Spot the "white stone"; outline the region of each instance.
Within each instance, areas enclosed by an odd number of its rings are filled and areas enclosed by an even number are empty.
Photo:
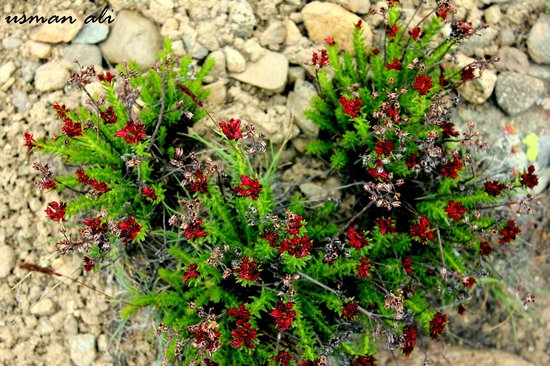
[[[10,247],[6,245],[1,245],[0,248],[0,278],[4,278],[7,277],[15,265],[15,261],[16,259],[14,250]]]
[[[47,298],[43,298],[38,302],[33,305],[30,310],[32,314],[40,316],[49,316],[55,313],[56,311],[56,305],[51,299]]]
[[[281,92],[285,87],[288,75],[288,61],[284,55],[276,52],[268,51],[261,59],[256,62],[249,62],[246,69],[243,73],[235,73],[229,75],[238,80],[261,88],[276,93]]]
[[[42,24],[32,30],[30,34],[31,40],[49,43],[53,43],[68,42],[75,38],[78,33],[83,26],[83,20],[72,10],[65,11],[60,11],[56,14],[62,20],[61,16],[70,17],[75,21],[71,24],[68,17],[64,23]]]
[[[276,21],[271,23],[262,34],[260,38],[260,44],[263,46],[269,46],[282,44],[285,40],[286,32],[285,27],[282,22]]]
[[[317,94],[315,88],[311,83],[298,80],[295,85],[294,91],[290,92],[287,101],[287,107],[293,120],[308,137],[317,137],[319,132],[319,126],[304,116],[304,111],[311,108],[311,101]]]
[[[2,84],[9,80],[9,79],[15,71],[16,69],[14,62],[10,61],[1,66],[0,69],[0,84]]]
[[[27,46],[30,51],[32,55],[40,59],[46,59],[50,56],[51,52],[51,45],[47,43],[32,41],[28,41]]]
[[[62,89],[65,85],[69,76],[69,72],[66,68],[64,63],[51,61],[38,67],[35,72],[34,83],[37,90],[42,92],[51,91],[55,90]]]
[[[88,366],[93,364],[97,355],[96,346],[96,340],[94,335],[90,334],[77,334],[77,335],[70,337],[70,355],[71,359],[76,365],[83,366]]]
[[[536,63],[543,64],[550,64],[550,15],[541,14],[534,26],[532,28],[528,36],[527,41],[528,52],[530,56]]]
[[[242,54],[238,51],[231,47],[228,46],[224,47],[224,51],[226,62],[226,67],[229,72],[238,73],[245,71],[246,67],[246,61]]]

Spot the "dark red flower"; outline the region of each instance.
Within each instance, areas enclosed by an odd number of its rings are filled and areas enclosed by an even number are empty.
[[[296,313],[293,309],[293,303],[291,302],[284,303],[279,301],[274,310],[272,310],[269,314],[273,317],[277,327],[279,327],[279,330],[282,332],[286,331],[292,324],[293,321],[296,317]]]
[[[381,234],[384,235],[388,233],[392,233],[396,232],[396,230],[394,226],[392,226],[392,222],[391,218],[386,219],[382,218],[380,218],[376,220]]]
[[[409,33],[410,37],[415,41],[417,41],[421,36],[421,31],[420,27],[416,27],[409,31]]]
[[[452,161],[450,160],[448,161],[441,167],[440,172],[442,176],[446,177],[457,178],[458,177],[458,173],[456,173],[462,169],[463,165],[459,157],[455,156]]]
[[[472,23],[470,22],[462,21],[458,20],[454,20],[451,24],[451,37],[459,37],[470,36],[474,34],[475,30]]]
[[[415,347],[417,335],[417,331],[415,327],[411,325],[406,328],[405,329],[403,334],[404,338],[403,345],[403,352],[407,358],[408,357],[409,357]]]
[[[157,198],[156,192],[154,188],[151,188],[147,186],[144,186],[142,189],[142,194],[147,197],[153,201],[155,201]]]
[[[245,323],[236,329],[229,331],[233,335],[233,339],[231,345],[235,348],[240,348],[243,344],[253,350],[255,346],[253,340],[257,338],[257,331],[251,328],[251,323]]]
[[[458,305],[457,309],[457,313],[462,316],[463,315],[465,314],[466,310],[466,308],[461,304],[459,305]]]
[[[58,115],[59,119],[64,120],[67,118],[67,114],[69,111],[66,107],[65,105],[54,104],[53,107],[56,111]]]
[[[286,232],[290,235],[296,235],[300,232],[299,231],[302,226],[302,217],[298,215],[291,212],[287,213],[288,218],[288,222],[286,228]]]
[[[443,75],[441,75],[439,76],[439,80],[438,82],[441,87],[447,87],[449,84],[448,79],[447,81]]]
[[[538,178],[534,173],[536,168],[532,165],[528,167],[528,171],[523,173],[521,177],[521,184],[525,187],[532,189],[538,184]]]
[[[362,26],[362,19],[359,19],[355,25],[355,28],[358,30],[360,30]]]
[[[202,172],[199,171],[194,174],[195,179],[191,184],[189,188],[190,193],[193,194],[197,192],[199,192],[205,194],[209,194],[207,181],[206,178]]]
[[[343,96],[342,96],[339,101],[341,105],[342,105],[344,109],[344,113],[348,115],[352,118],[355,118],[359,112],[362,104],[362,99],[348,99]]]
[[[499,232],[502,236],[499,240],[499,244],[502,244],[511,242],[511,240],[515,240],[516,239],[516,235],[521,233],[521,230],[516,225],[515,220],[509,220],[507,223]]]
[[[66,118],[63,125],[62,129],[64,133],[67,137],[73,138],[82,135],[82,124],[80,123],[74,123],[71,119],[67,118]]]
[[[459,133],[455,130],[454,129],[454,123],[450,122],[443,122],[438,125],[442,128],[442,137],[444,138],[455,137],[459,136]]]
[[[451,200],[448,204],[445,210],[449,218],[453,219],[456,222],[460,221],[466,212],[466,210],[463,205],[462,203]]]
[[[412,259],[409,257],[405,257],[402,262],[402,266],[405,270],[408,275],[411,276],[413,275],[412,264]]]
[[[390,38],[390,42],[394,40],[394,38],[399,30],[397,25],[395,23],[393,26],[386,29],[386,33]]]
[[[412,225],[411,230],[411,235],[420,238],[421,242],[425,244],[427,240],[434,240],[434,235],[432,229],[429,225],[428,217],[423,216],[419,216],[419,222]]]
[[[359,250],[360,249],[368,245],[368,240],[364,237],[365,233],[361,232],[357,233],[355,229],[351,227],[348,230],[347,237],[349,245]]]
[[[427,76],[421,74],[417,75],[417,76],[413,85],[413,89],[417,90],[420,96],[421,95],[426,95],[433,86],[431,78]]]
[[[39,180],[39,181],[37,184],[41,189],[46,190],[53,189],[57,188],[57,184],[53,179],[49,178],[44,178],[43,180]]]
[[[210,320],[205,320],[197,324],[187,327],[188,331],[196,337],[191,344],[194,348],[198,348],[200,352],[205,352],[212,353],[218,350],[221,346],[220,339],[219,339],[221,332],[213,330],[219,326],[217,323]]]
[[[118,224],[118,228],[120,229],[120,233],[119,237],[127,244],[135,238],[142,228],[142,226],[138,223],[137,223],[133,217],[129,217],[124,220]]]
[[[410,169],[412,169],[412,168],[420,163],[420,158],[414,153],[407,158],[406,166]]]
[[[43,147],[36,145],[36,140],[34,140],[33,135],[29,133],[25,132],[24,134],[25,144],[26,148],[27,146],[28,151],[31,151],[34,147],[41,148]]]
[[[463,277],[462,280],[462,284],[469,289],[470,289],[474,286],[473,285],[477,283],[475,279],[476,278],[470,277]]]
[[[286,251],[289,255],[293,255],[297,258],[305,257],[309,254],[309,250],[313,248],[313,244],[306,234],[300,237],[296,236],[282,240],[278,249],[279,253],[282,253]]]
[[[370,176],[375,180],[379,178],[380,178],[383,180],[387,179],[389,176],[387,172],[380,168],[369,168],[367,171]]]
[[[66,204],[65,202],[61,202],[59,203],[55,201],[51,201],[53,202],[48,203],[47,207],[45,211],[48,217],[52,220],[58,222],[65,222],[64,216],[65,214]]]
[[[440,335],[444,332],[447,321],[447,315],[440,312],[437,312],[434,316],[434,317],[430,322],[430,335],[432,339],[438,339]]]
[[[496,180],[492,181],[488,181],[484,182],[485,192],[491,196],[497,196],[501,194],[502,190],[506,188],[506,185]]]
[[[233,187],[233,191],[242,197],[247,197],[251,196],[253,200],[258,200],[259,196],[262,186],[257,179],[254,179],[249,176],[240,175],[240,179],[241,183],[238,187]]]
[[[323,49],[318,52],[313,51],[312,55],[311,64],[318,70],[328,65],[329,65],[328,55],[326,49]]]
[[[183,280],[184,284],[190,279],[198,278],[199,273],[197,270],[198,266],[196,265],[198,264],[192,263],[188,265],[186,271],[183,272]]]
[[[79,169],[76,171],[77,181],[79,183],[81,183],[85,185],[88,185],[90,181],[90,177],[81,169]]]
[[[370,355],[363,355],[365,356],[360,356],[355,359],[352,363],[352,366],[377,366],[377,359],[374,357]],[[400,1],[396,0],[392,1],[398,2]]]
[[[394,58],[392,63],[389,63],[385,65],[385,68],[388,70],[402,70],[402,66],[397,58]]]
[[[101,216],[96,218],[89,219],[85,219],[81,222],[86,226],[87,226],[92,235],[105,234],[107,233],[108,229],[108,225],[106,222],[102,223],[101,220]]]
[[[380,53],[380,50],[376,48],[372,50],[372,54],[376,56],[377,55]]]
[[[269,244],[273,247],[276,247],[280,244],[276,242],[279,238],[279,235],[271,228],[264,228],[264,230],[259,236],[264,239],[268,240]]]
[[[454,9],[450,6],[447,4],[442,4],[437,10],[437,11],[436,15],[444,20],[446,20],[449,12],[452,12]]]
[[[470,80],[475,78],[475,66],[472,64],[470,64],[463,69],[462,72],[461,78],[463,82]]]
[[[362,263],[356,266],[358,273],[359,278],[365,278],[369,276],[369,272],[368,272],[371,266],[372,265],[368,264],[368,259],[364,257],[359,258],[361,262]]]
[[[241,263],[238,269],[238,276],[243,279],[250,281],[256,281],[260,279],[259,271],[256,260],[248,258],[249,257],[245,257],[241,259]]]
[[[342,314],[349,319],[353,319],[357,316],[359,312],[358,310],[359,304],[349,300],[343,309]]]
[[[115,75],[108,71],[104,73],[99,73],[98,72],[97,77],[100,82],[104,82],[111,83],[111,82],[115,77]]]
[[[280,366],[288,366],[291,360],[291,355],[288,353],[284,351],[279,351],[279,353],[275,356],[271,357],[271,360],[276,361],[274,362],[279,363],[280,361]]]
[[[329,46],[331,46],[335,45],[335,41],[334,41],[333,37],[327,37],[326,36],[325,41]]]
[[[86,256],[84,256],[84,267],[85,272],[89,272],[94,266],[95,264],[92,259]]]
[[[492,249],[490,243],[486,242],[481,242],[480,245],[480,255],[483,256],[484,256],[488,255],[492,253]]]
[[[204,237],[208,235],[204,230],[202,226],[202,220],[192,220],[189,224],[185,226],[184,231],[184,237],[189,240]]]
[[[113,107],[109,106],[105,111],[101,111],[100,113],[100,117],[104,120],[104,123],[108,124],[112,124],[116,123],[118,117],[114,111]]]
[[[101,195],[110,191],[110,189],[107,184],[106,182],[100,182],[96,179],[91,179],[89,182],[89,186],[93,188],[96,192],[97,194]]]
[[[118,131],[113,134],[117,137],[123,138],[128,144],[136,144],[140,142],[144,138],[148,135],[144,132],[145,125],[141,122],[136,123],[132,120],[128,120],[124,128]]]
[[[206,358],[201,362],[200,366],[218,366],[218,363],[213,362],[210,358]]]
[[[227,309],[226,314],[229,316],[233,316],[235,319],[238,325],[242,325],[245,323],[249,322],[250,318],[250,312],[245,308],[244,304],[239,304],[239,308],[233,308]]]
[[[238,140],[242,138],[243,136],[241,130],[240,131],[241,120],[231,118],[229,122],[221,121],[219,124],[220,129],[229,140]]]
[[[389,156],[393,150],[394,146],[392,142],[388,140],[382,141],[384,140],[380,140],[376,142],[375,151],[378,155],[380,155]]]

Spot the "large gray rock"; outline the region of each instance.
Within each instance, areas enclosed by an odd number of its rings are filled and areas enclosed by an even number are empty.
[[[463,98],[470,103],[475,104],[482,104],[489,99],[492,94],[496,84],[497,80],[496,72],[492,70],[487,70],[483,72],[482,77],[471,80],[462,85],[459,89]]]
[[[297,80],[294,89],[294,91],[290,92],[287,101],[287,107],[294,121],[307,136],[314,138],[318,136],[319,128],[320,127],[304,116],[304,111],[311,108],[311,101],[317,94],[315,88],[311,83],[300,80]]]
[[[288,73],[288,68],[289,64],[287,58],[282,54],[270,51],[267,51],[264,56],[257,61],[248,63],[245,71],[241,73],[236,73],[230,74],[230,76],[240,81],[259,87],[268,91],[275,92],[277,93],[283,91],[286,84]]]
[[[133,11],[123,10],[117,16],[111,31],[107,40],[100,44],[103,54],[111,63],[118,64],[127,61],[135,60],[142,68],[148,68],[152,66],[156,60],[159,51],[161,47],[161,38],[160,33],[155,24],[148,19]]]
[[[550,15],[541,14],[534,26],[532,28],[527,39],[527,45],[529,54],[534,61],[538,63],[550,64]]]
[[[72,44],[65,47],[63,51],[64,57],[68,61],[72,62],[76,60],[84,67],[91,65],[102,65],[102,58],[101,51],[98,46],[87,44]],[[77,67],[77,65],[74,66]]]
[[[500,62],[495,63],[495,68],[500,71],[509,71],[520,72],[525,73],[529,68],[529,64],[528,57],[525,53],[520,50],[516,48],[510,47],[502,47],[496,55],[500,58]]]
[[[354,26],[360,19],[358,16],[350,12],[339,5],[332,3],[327,3],[318,1],[314,1],[306,5],[302,10],[303,19],[310,39],[316,42],[323,42],[328,37],[332,37],[338,46],[346,50],[353,51],[353,32]],[[373,40],[373,35],[369,25],[364,21],[361,28],[367,45],[371,45]]]
[[[75,38],[78,33],[83,26],[83,21],[72,9],[67,11],[61,11],[55,14],[61,17],[66,15],[67,19],[64,23],[42,24],[31,31],[30,36],[31,40],[36,41],[50,43],[68,42]],[[68,17],[72,17],[75,22],[71,24]]]
[[[244,39],[249,38],[252,34],[255,27],[257,23],[254,13],[254,11],[250,4],[245,0],[236,0],[231,3],[229,11],[229,25],[235,35]]]
[[[73,43],[96,44],[106,39],[109,33],[109,26],[105,24],[99,23],[89,23],[84,25],[77,35],[72,41]]]
[[[76,365],[83,366],[87,366],[92,365],[97,355],[96,346],[96,340],[94,335],[90,334],[78,334],[71,337],[70,346],[70,353],[71,359]]]
[[[536,101],[544,95],[545,89],[544,83],[540,80],[520,73],[510,72],[503,72],[498,77],[496,85],[495,92],[498,104],[504,111],[510,115],[515,115],[520,113],[531,107]]]
[[[44,92],[62,89],[65,85],[69,76],[69,72],[66,68],[64,63],[52,61],[37,67],[34,77],[35,88],[39,91]]]

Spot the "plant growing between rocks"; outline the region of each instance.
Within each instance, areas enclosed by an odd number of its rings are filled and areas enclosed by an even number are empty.
[[[489,63],[482,59],[460,71],[441,71],[440,63],[456,42],[476,32],[469,23],[453,19],[451,3],[442,2],[416,26],[408,30],[395,0],[381,11],[386,17],[386,36],[383,49],[368,49],[361,37],[359,22],[354,33],[355,54],[340,55],[333,39],[327,39],[328,49],[314,54],[312,60],[321,96],[314,103],[308,116],[322,128],[320,139],[307,148],[312,155],[329,156],[333,166],[347,176],[347,183],[360,183],[363,189],[356,192],[358,212],[343,220],[335,218],[336,205],[329,201],[312,214],[296,199],[286,206],[276,190],[277,164],[281,149],[267,157],[267,144],[251,125],[243,126],[239,119],[217,122],[204,110],[201,81],[213,65],[205,64],[196,73],[185,58],[176,70],[168,43],[157,64],[144,76],[134,65],[120,66],[118,74],[96,74],[92,67],[71,75],[71,84],[84,89],[96,76],[105,88],[105,96],[89,97],[90,109],[71,112],[61,105],[53,106],[61,121],[62,135],[36,141],[31,134],[25,134],[26,146],[63,157],[73,174],[56,177],[45,163],[34,164],[43,176],[36,182],[41,188],[67,190],[68,202],[50,202],[45,211],[50,220],[59,222],[64,239],[57,244],[60,253],[82,252],[86,272],[113,262],[137,245],[148,245],[162,257],[157,275],[164,287],[131,298],[122,313],[124,318],[143,306],[153,306],[160,322],[157,332],[165,342],[165,362],[212,365],[274,364],[325,365],[336,359],[342,364],[376,365],[376,341],[382,338],[390,349],[399,349],[408,357],[422,332],[437,340],[445,334],[449,311],[465,312],[474,289],[488,278],[492,257],[507,255],[520,232],[517,222],[504,214],[494,215],[494,208],[517,200],[519,213],[530,211],[531,195],[519,199],[515,197],[538,184],[534,166],[504,179],[487,178],[475,161],[475,153],[484,146],[471,125],[460,135],[449,118],[456,101],[451,92],[459,84],[479,76]],[[209,149],[210,155],[190,151],[186,127],[206,114],[221,141],[207,141],[198,135],[193,138]],[[451,25],[451,35],[439,43],[433,42],[446,21]],[[71,234],[65,220],[79,220],[79,227]],[[326,70],[329,66],[335,71],[331,78]],[[533,299],[531,295],[524,298],[526,306]]]

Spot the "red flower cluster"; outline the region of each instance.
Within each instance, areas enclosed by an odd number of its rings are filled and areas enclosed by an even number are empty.
[[[84,267],[85,272],[89,272],[94,266],[95,264],[92,259],[86,256],[84,256],[84,264],[83,269]]]
[[[233,339],[231,345],[235,348],[241,348],[243,344],[253,350],[255,346],[253,339],[257,339],[257,331],[251,328],[251,323],[244,323],[243,325],[238,327],[229,332],[233,335]]]
[[[403,354],[404,353],[406,357],[409,357],[415,347],[417,335],[417,331],[415,327],[411,325],[404,330]]]
[[[420,27],[416,27],[409,31],[409,33],[410,37],[415,41],[416,41],[422,36]]]
[[[440,75],[439,78],[438,82],[440,86],[445,87],[447,87],[449,84],[448,80],[442,75]]]
[[[492,181],[486,181],[484,184],[485,189],[486,193],[492,196],[499,196],[502,191],[502,190],[506,188],[506,185],[496,180]]]
[[[475,66],[472,64],[470,64],[463,69],[462,72],[461,78],[463,82],[474,79],[475,77]]]
[[[380,140],[376,142],[375,151],[378,155],[380,155],[389,156],[393,150],[394,146],[392,142],[388,140],[382,141],[384,140]]]
[[[65,222],[64,216],[65,214],[66,204],[65,202],[61,202],[59,203],[55,201],[51,201],[53,202],[48,203],[47,207],[45,211],[47,215],[52,221],[61,222]]]
[[[29,133],[25,132],[24,134],[25,144],[26,148],[27,146],[28,151],[31,151],[34,147],[41,148],[41,146],[36,145],[36,140],[34,140],[33,135]]]
[[[329,63],[327,51],[326,49],[321,49],[323,50],[319,50],[319,52],[313,52],[312,55],[311,64],[318,70],[328,65]]]
[[[361,232],[357,233],[355,229],[351,227],[350,227],[347,234],[347,237],[349,245],[357,249],[358,250],[368,245],[368,240],[364,237],[365,233]]]
[[[199,352],[203,352],[205,351],[211,353],[217,351],[221,347],[221,343],[219,339],[221,332],[213,330],[219,326],[215,321],[209,319],[197,324],[188,327],[187,329],[189,333],[193,334],[195,338],[192,342],[192,346],[199,349]]]
[[[516,235],[520,233],[520,229],[516,225],[515,220],[509,220],[507,223],[499,232],[502,236],[499,240],[499,244],[502,244],[511,242],[511,240],[515,240],[516,239]]]
[[[483,256],[484,256],[488,255],[492,253],[492,249],[490,243],[486,242],[481,242],[480,245],[480,255]]]
[[[86,226],[87,226],[90,232],[93,236],[106,234],[108,230],[108,225],[106,222],[102,223],[100,217],[89,219],[85,219],[81,222]]]
[[[204,175],[201,171],[199,171],[194,174],[195,179],[191,184],[189,187],[189,190],[191,194],[198,192],[205,194],[209,194],[207,181],[205,176]]]
[[[441,176],[455,178],[459,177],[457,172],[461,170],[463,166],[462,162],[458,156],[455,156],[452,161],[448,161],[441,167],[440,172],[443,175]]]
[[[342,314],[349,319],[353,319],[357,316],[359,312],[358,311],[359,304],[352,301],[348,301],[346,305],[343,309]]]
[[[111,82],[115,77],[115,75],[108,71],[104,73],[98,73],[97,77],[100,82],[104,82],[111,83]]]
[[[333,37],[327,37],[326,36],[325,41],[329,46],[331,46],[335,45],[335,41],[334,41]]]
[[[254,179],[249,176],[240,175],[240,179],[241,183],[238,187],[234,187],[232,191],[236,193],[242,197],[247,197],[251,196],[252,200],[258,200],[259,196],[262,186],[257,179]]]
[[[114,136],[122,138],[129,144],[136,144],[140,142],[144,138],[148,135],[144,132],[145,125],[141,122],[136,123],[132,120],[128,120],[124,128],[116,132]]]
[[[407,160],[406,164],[407,168],[412,169],[412,168],[420,163],[420,158],[414,153],[407,158]]]
[[[384,235],[388,233],[395,233],[396,231],[395,227],[393,225],[392,227],[392,222],[391,218],[386,219],[382,218],[376,220],[381,234]]]
[[[281,332],[285,331],[291,326],[293,321],[296,317],[296,313],[293,309],[293,303],[291,302],[284,303],[279,301],[274,310],[269,313],[274,319],[277,326]]]
[[[183,280],[184,284],[190,279],[197,278],[199,274],[199,273],[197,270],[198,266],[196,265],[198,264],[192,263],[187,266],[187,270],[184,272],[183,273]]]
[[[430,322],[430,335],[432,339],[438,339],[439,337],[444,331],[447,321],[447,315],[440,312],[437,312],[434,316],[434,317]]]
[[[299,231],[302,226],[302,217],[289,211],[288,213],[287,211],[288,222],[286,228],[287,233],[291,235],[296,235],[300,232]]]
[[[457,313],[462,316],[463,315],[465,314],[466,310],[466,308],[461,304],[459,305],[458,305],[457,309]]]
[[[462,280],[462,284],[469,289],[470,289],[474,286],[473,285],[477,283],[475,279],[476,278],[470,277],[463,277]]]
[[[81,169],[76,170],[77,182],[88,186],[94,189],[98,195],[101,195],[106,193],[110,191],[110,188],[108,187],[106,182],[100,182],[96,179],[90,179],[90,177]]]
[[[417,237],[421,239],[422,243],[426,243],[427,240],[432,240],[434,239],[434,235],[432,231],[432,228],[429,227],[429,223],[428,218],[424,216],[420,216],[419,221],[419,222],[412,225],[411,230],[411,235]]]
[[[449,12],[452,12],[454,9],[450,6],[447,4],[442,4],[437,10],[437,11],[436,15],[444,20],[446,20]]]
[[[280,352],[276,355],[278,356],[271,357],[271,360],[276,361],[274,362],[279,363],[280,361],[280,366],[288,366],[291,360],[291,355],[288,353],[284,351],[278,351]]]
[[[296,235],[291,238],[287,238],[281,241],[278,251],[280,253],[286,252],[290,255],[292,255],[298,258],[304,257],[308,255],[310,250],[313,248],[313,244],[306,234],[300,237]]]
[[[105,124],[115,124],[118,118],[115,112],[114,111],[113,107],[109,106],[105,111],[101,111],[99,114],[102,119],[103,119]]]
[[[185,226],[184,231],[184,237],[189,240],[204,237],[208,235],[204,230],[202,226],[202,220],[192,220],[189,224]]]
[[[357,358],[352,362],[352,366],[377,366],[377,359],[374,357],[370,355],[366,355],[364,356],[360,356]]]
[[[72,138],[79,136],[82,136],[82,124],[80,123],[74,123],[71,119],[67,118],[64,122],[65,122],[62,128],[62,129],[64,133],[67,137]]]
[[[521,179],[521,184],[526,187],[533,189],[538,183],[538,178],[534,173],[536,168],[532,165],[528,167],[528,171],[522,174]]]
[[[355,118],[359,112],[361,107],[362,101],[362,99],[348,99],[343,96],[342,96],[339,101],[341,105],[342,105],[344,109],[344,113],[348,115],[352,118]]]
[[[250,321],[250,311],[245,308],[244,304],[240,304],[238,308],[233,308],[227,309],[226,313],[229,317],[230,316],[234,317],[238,325],[242,325]]]
[[[229,122],[221,121],[219,124],[220,129],[229,140],[238,140],[242,138],[243,136],[241,130],[240,131],[241,120],[231,118]]]
[[[278,245],[277,240],[281,237],[272,229],[274,228],[264,228],[263,232],[258,237],[268,240],[269,243],[271,247],[277,247]]]
[[[451,36],[454,37],[459,37],[470,36],[474,34],[475,30],[472,23],[470,22],[462,21],[458,20],[454,20],[451,25]]]
[[[427,76],[421,74],[417,75],[417,76],[413,85],[413,89],[417,90],[420,95],[426,95],[433,86],[431,78]]]
[[[402,266],[405,270],[408,275],[411,276],[413,275],[412,264],[412,259],[409,257],[405,257],[402,262]]]
[[[136,222],[134,218],[129,217],[124,220],[118,224],[118,227],[121,231],[119,236],[126,244],[133,240],[141,230],[142,226]]]
[[[156,192],[154,188],[151,188],[147,186],[144,186],[142,189],[142,194],[147,197],[153,201],[155,201],[157,198]]]
[[[442,137],[445,138],[455,137],[459,136],[459,133],[455,130],[454,129],[454,123],[450,122],[442,122],[438,125],[442,128]]]
[[[361,264],[357,265],[356,267],[358,271],[358,274],[359,278],[365,278],[369,276],[369,272],[368,272],[371,266],[372,265],[368,264],[368,259],[364,257],[362,257],[360,258]]]
[[[393,41],[398,31],[399,30],[397,25],[395,23],[393,26],[386,29],[386,33],[390,38],[390,42],[394,42]]]
[[[239,268],[238,269],[238,275],[239,277],[248,281],[256,281],[260,279],[259,271],[256,260],[248,258],[249,257],[245,257],[241,259]]]
[[[385,68],[388,70],[402,70],[402,66],[397,58],[394,58],[392,63],[389,63],[385,65]]]
[[[456,223],[457,222],[462,219],[462,218],[466,212],[466,210],[463,205],[462,203],[451,200],[448,204],[445,210],[449,218],[453,219]]]

